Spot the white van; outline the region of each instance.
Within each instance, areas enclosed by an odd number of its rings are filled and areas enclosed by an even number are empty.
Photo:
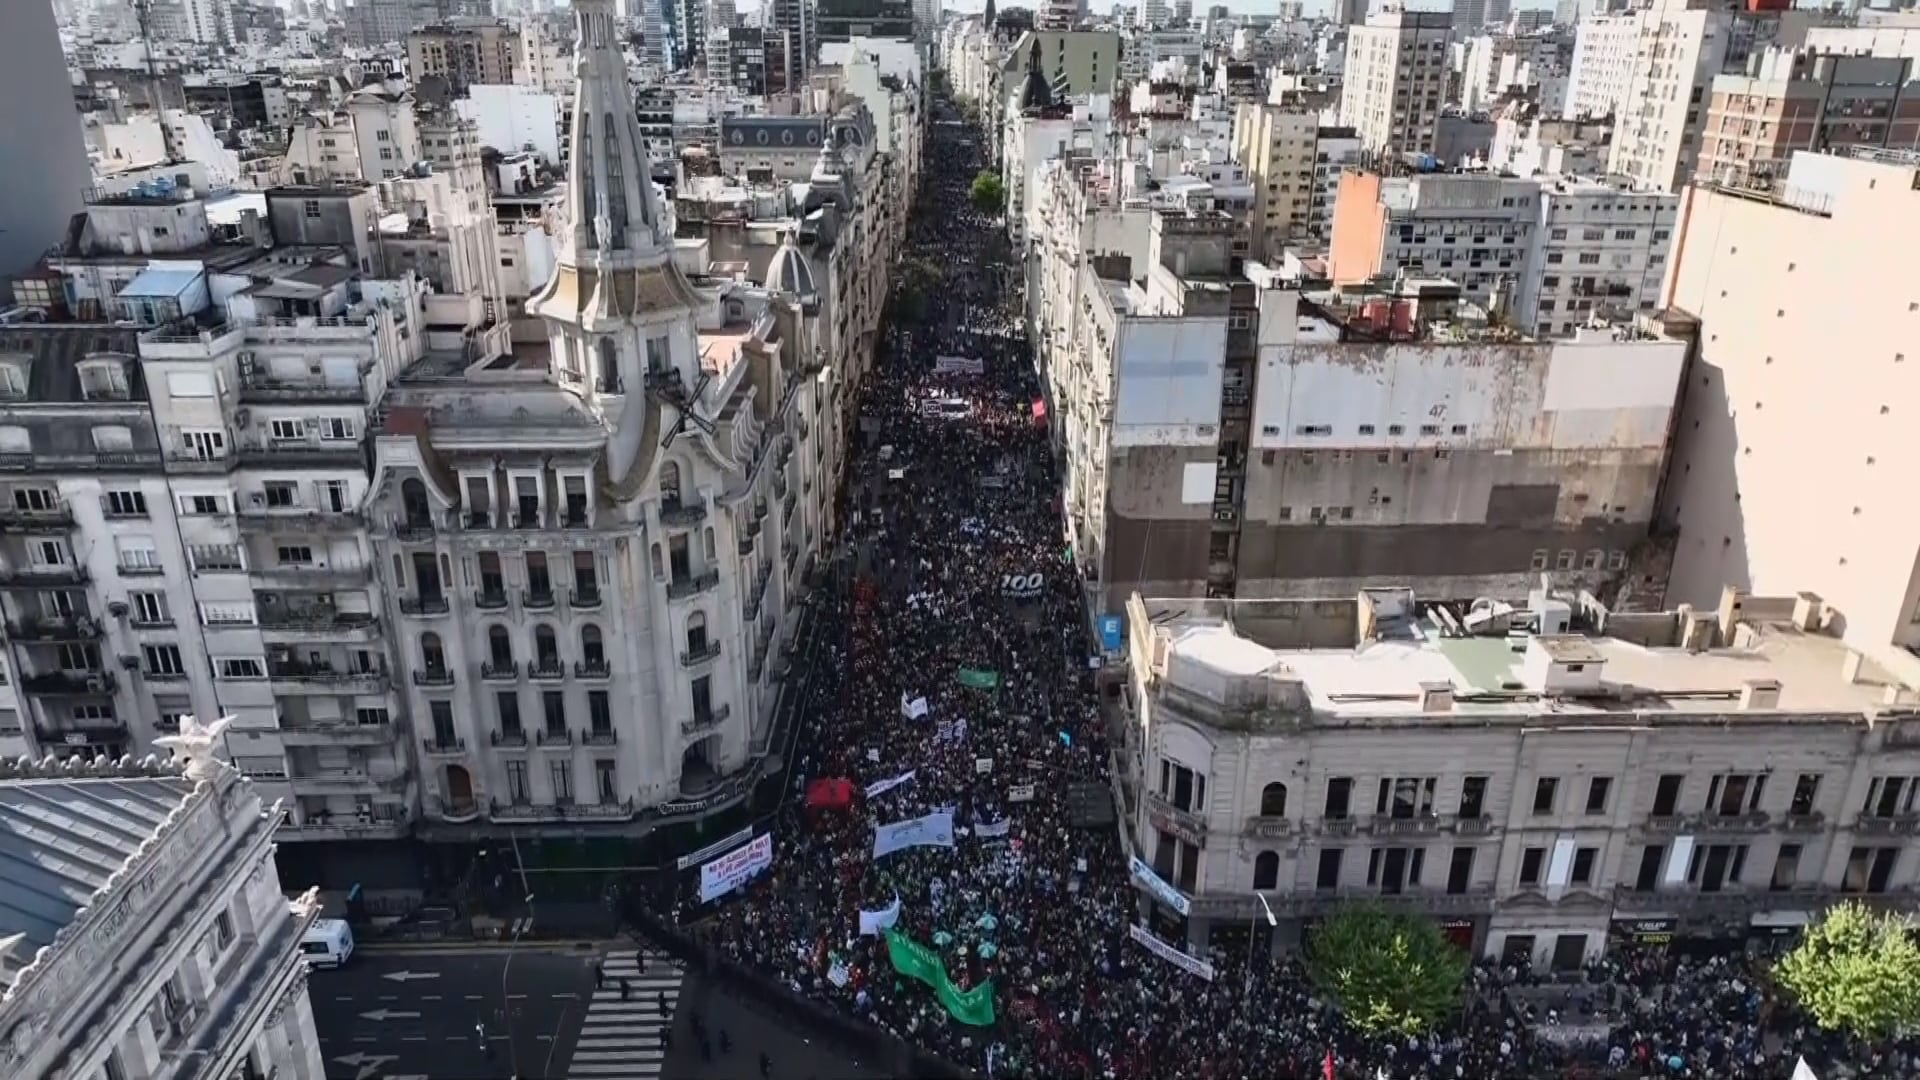
[[[301,951],[311,968],[336,968],[344,965],[353,952],[355,943],[350,926],[344,919],[318,918],[308,929],[302,939]]]

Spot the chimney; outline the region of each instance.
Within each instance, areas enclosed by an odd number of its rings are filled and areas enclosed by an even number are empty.
[[[1766,711],[1778,708],[1781,689],[1780,681],[1770,679],[1751,679],[1745,681],[1742,686],[1739,707],[1741,711]]]
[[[1454,702],[1454,687],[1450,682],[1442,681],[1420,682],[1420,708],[1423,713],[1443,713],[1452,711]]]
[[[1853,685],[1859,682],[1864,661],[1864,656],[1857,650],[1849,649],[1843,659],[1842,676],[1844,681],[1849,685]]]
[[[1821,597],[1815,593],[1803,591],[1797,593],[1792,616],[1792,625],[1800,631],[1811,632],[1818,628],[1825,605]]]

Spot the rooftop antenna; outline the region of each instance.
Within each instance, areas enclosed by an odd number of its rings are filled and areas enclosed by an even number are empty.
[[[172,132],[165,118],[164,88],[160,80],[154,49],[151,25],[153,0],[134,0],[134,8],[139,25],[145,52],[147,68],[158,106],[158,118],[167,165],[176,165],[181,161],[174,143]]]

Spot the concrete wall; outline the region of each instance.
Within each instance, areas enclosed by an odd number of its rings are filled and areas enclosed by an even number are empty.
[[[10,170],[7,194],[0,202],[0,280],[5,280],[31,266],[49,248],[61,240],[72,214],[79,212],[90,174],[82,128],[72,102],[71,86],[50,5],[28,3],[9,7],[5,34],[0,36],[0,99],[10,103],[0,123],[0,158],[20,166]]]

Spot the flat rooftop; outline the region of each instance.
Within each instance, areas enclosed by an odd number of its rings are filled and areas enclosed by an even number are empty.
[[[1277,699],[1256,689],[1259,682],[1294,683],[1315,714],[1329,718],[1414,717],[1431,714],[1514,719],[1614,714],[1757,715],[1790,713],[1845,718],[1920,706],[1920,696],[1836,638],[1784,616],[1786,601],[1761,598],[1747,605],[1763,614],[1720,629],[1713,611],[1599,615],[1621,627],[1618,637],[1594,628],[1542,635],[1526,605],[1509,606],[1499,626],[1486,634],[1462,633],[1456,605],[1414,605],[1406,593],[1406,614],[1386,617],[1363,596],[1352,600],[1197,601],[1140,599],[1129,615],[1150,620],[1153,634],[1166,643],[1164,684],[1205,698],[1248,703],[1256,710]],[[1542,608],[1590,616],[1597,611],[1585,595],[1570,605],[1563,597],[1546,598]],[[1778,689],[1778,702],[1741,709],[1742,695],[1756,686]],[[1427,707],[1433,689],[1451,687],[1451,703]],[[1700,629],[1693,642],[1691,649],[1679,640]]]

